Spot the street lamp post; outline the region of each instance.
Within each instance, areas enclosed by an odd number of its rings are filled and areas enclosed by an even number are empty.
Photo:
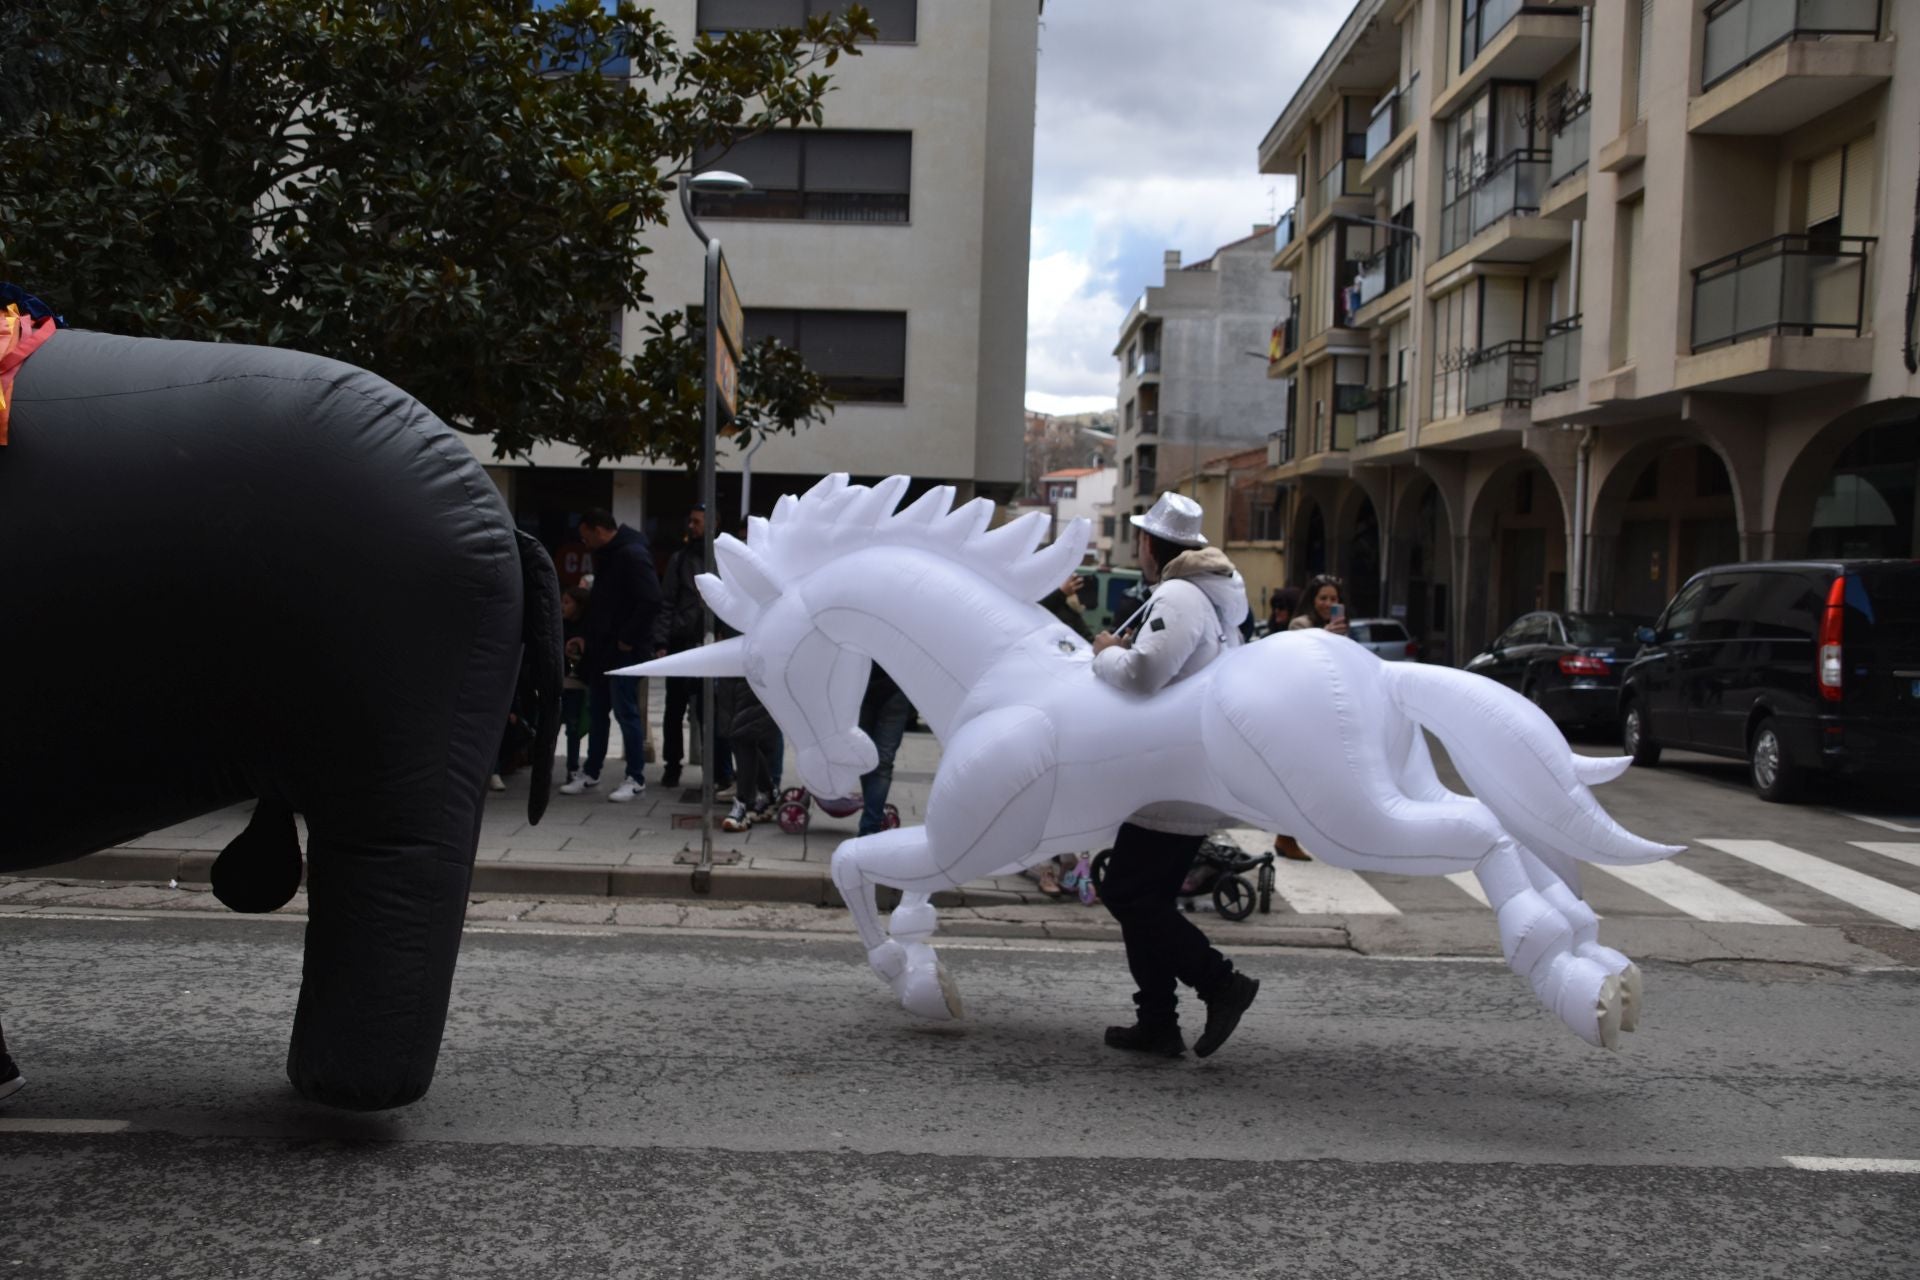
[[[714,525],[717,515],[716,455],[719,408],[718,361],[720,292],[724,260],[719,242],[707,234],[693,212],[692,195],[695,191],[730,194],[751,191],[752,183],[735,173],[712,169],[689,177],[680,183],[681,206],[687,222],[705,248],[703,299],[704,356],[704,395],[701,490],[704,513],[702,544],[702,571],[712,572]],[[713,808],[717,754],[713,679],[701,677],[702,802],[701,853],[691,880],[695,893],[711,892]],[[702,597],[702,644],[713,644],[715,637],[714,616]]]

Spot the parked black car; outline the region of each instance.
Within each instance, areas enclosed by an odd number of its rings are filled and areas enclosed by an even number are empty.
[[[1855,560],[1724,565],[1694,575],[1643,638],[1646,645],[1622,677],[1622,744],[1639,764],[1655,764],[1664,746],[1748,759],[1754,788],[1765,800],[1790,800],[1813,772],[1920,775],[1920,560]]]
[[[1561,727],[1611,725],[1618,716],[1619,674],[1641,648],[1637,633],[1649,619],[1624,615],[1543,611],[1523,615],[1494,640],[1487,650],[1471,659],[1464,668],[1504,683],[1530,697]]]

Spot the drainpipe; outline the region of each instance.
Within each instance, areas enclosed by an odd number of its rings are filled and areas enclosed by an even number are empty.
[[[1576,458],[1575,497],[1573,516],[1573,565],[1569,593],[1569,612],[1586,612],[1586,577],[1588,565],[1587,530],[1588,523],[1587,514],[1591,453],[1596,441],[1597,429],[1589,425],[1583,431]]]

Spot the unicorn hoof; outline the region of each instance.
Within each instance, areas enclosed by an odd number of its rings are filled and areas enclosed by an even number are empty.
[[[1555,1000],[1550,1005],[1568,1028],[1594,1047],[1613,1049],[1618,1047],[1622,1001],[1620,980],[1596,965],[1586,961],[1576,961],[1557,988]]]
[[[1610,1050],[1617,1050],[1622,1023],[1622,1006],[1621,983],[1618,977],[1609,974],[1602,983],[1596,1002],[1597,1029],[1600,1047]]]
[[[1622,1032],[1635,1033],[1643,1003],[1642,976],[1636,965],[1630,963],[1617,975],[1621,991],[1621,1013],[1619,1027]]]
[[[958,1020],[965,1015],[959,990],[931,948],[919,947],[911,951],[907,968],[892,984],[903,1008],[919,1017],[939,1021]]]

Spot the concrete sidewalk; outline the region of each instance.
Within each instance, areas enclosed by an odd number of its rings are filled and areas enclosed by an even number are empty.
[[[506,792],[488,792],[473,882],[474,894],[545,898],[558,896],[693,897],[692,874],[700,847],[700,767],[684,767],[683,786],[670,792],[660,786],[661,765],[647,765],[647,795],[621,805],[606,799],[621,779],[625,762],[615,753],[596,789],[580,796],[565,796],[556,789],[565,778],[564,759],[556,762],[556,788],[546,814],[537,827],[526,822],[528,775],[524,770],[508,776]],[[789,835],[772,822],[735,834],[718,828],[730,802],[718,801],[715,810],[711,899],[839,906],[841,902],[828,877],[830,858],[840,842],[856,834],[859,814],[834,819],[814,805],[806,832]],[[205,884],[213,858],[245,827],[253,805],[248,803],[170,827],[56,869],[61,877]],[[920,823],[941,749],[931,733],[908,733],[898,753],[890,798],[906,824]],[[1052,903],[1030,880],[1016,876],[984,880],[941,895],[935,900],[946,906]],[[782,782],[797,786],[799,773],[789,749]],[[659,706],[656,698],[650,728],[653,743],[659,741]]]

